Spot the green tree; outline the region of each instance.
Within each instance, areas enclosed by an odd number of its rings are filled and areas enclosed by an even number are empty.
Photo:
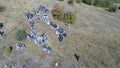
[[[20,29],[16,31],[15,34],[15,38],[17,41],[21,41],[26,39],[27,38],[27,34],[24,30],[20,30]]]

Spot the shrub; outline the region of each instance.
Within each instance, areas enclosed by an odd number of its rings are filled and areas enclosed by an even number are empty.
[[[111,12],[116,12],[118,8],[118,7],[114,5],[114,6],[109,7],[108,11]]]
[[[112,5],[114,5],[112,4],[116,1],[114,0],[82,0],[82,2],[86,4],[98,6],[103,7],[108,7],[108,8]]]
[[[62,13],[57,10],[52,10],[51,12],[54,19],[61,20],[62,20],[63,13]]]
[[[72,4],[74,4],[74,0],[68,0],[68,4],[74,5]]]
[[[52,9],[51,13],[54,19],[61,20],[63,19],[64,9],[64,8],[57,4],[55,4],[53,10]]]
[[[61,1],[65,1],[63,0],[58,0]]]
[[[95,1],[94,5],[97,6],[104,7],[108,7],[109,8],[112,4],[113,6],[114,1],[112,0],[95,0]]]
[[[120,5],[120,0],[112,0],[116,3],[119,3]]]
[[[27,38],[27,34],[24,30],[20,30],[20,29],[16,31],[15,34],[15,38],[17,41],[21,41],[26,39]]]
[[[0,5],[0,12],[3,12],[5,9],[5,7]]]
[[[5,47],[4,52],[8,55],[12,53],[13,48],[11,47]]]
[[[81,0],[76,0],[76,3],[81,3],[83,1]]]
[[[91,5],[93,5],[95,1],[93,0],[83,0],[83,3]]]
[[[75,22],[75,15],[71,12],[67,12],[63,14],[55,10],[50,11],[52,12],[52,14],[53,18],[58,20],[61,21],[66,22],[64,23],[74,24]]]
[[[3,26],[3,23],[0,23],[0,30]]]
[[[66,12],[65,14],[63,10],[65,10],[57,4],[56,5],[55,3],[54,8],[51,12],[52,15],[54,19],[67,23],[72,24],[76,23],[75,22],[75,15],[71,12]]]
[[[70,24],[74,24],[75,22],[75,15],[71,12],[66,12],[64,15],[63,22],[69,23]]]
[[[53,9],[59,11],[60,13],[64,13],[64,6],[63,8],[60,4],[56,3],[56,5],[55,3]]]
[[[115,3],[120,3],[120,0],[82,0],[83,3],[96,6],[109,8],[109,11],[113,12],[117,10],[118,9],[114,6],[111,6]],[[76,4],[77,2],[77,0],[76,0]],[[79,3],[79,0],[78,1]]]

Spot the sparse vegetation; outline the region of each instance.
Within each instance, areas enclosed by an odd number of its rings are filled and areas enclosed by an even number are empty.
[[[3,12],[5,9],[5,7],[0,5],[0,12]]]
[[[58,0],[61,1],[65,1],[63,0]]]
[[[16,31],[15,34],[15,38],[17,41],[21,41],[26,39],[27,38],[27,34],[24,30],[20,30],[20,29]]]
[[[54,8],[51,12],[54,19],[56,19],[60,21],[62,21],[66,23],[73,24],[75,23],[75,14],[71,13],[73,12],[68,12],[64,13],[63,8],[61,7],[57,4],[55,4]]]
[[[83,1],[81,0],[76,0],[76,3],[81,3]]]
[[[13,48],[11,47],[5,47],[4,50],[5,54],[10,55],[12,52]]]
[[[63,7],[59,6],[61,5],[56,4],[55,3],[54,8],[51,12],[54,19],[61,20],[63,19],[64,10]]]
[[[68,4],[74,5],[72,4],[74,4],[74,0],[68,0]]]
[[[116,12],[118,8],[118,7],[114,5],[110,7],[109,7],[108,11],[111,12]]]
[[[63,20],[65,23],[74,24],[75,22],[75,15],[71,12],[66,12],[64,15]]]
[[[3,23],[0,23],[0,30],[3,26]]]
[[[90,4],[88,5],[93,5],[95,1],[96,0],[83,0],[83,3]]]
[[[56,10],[52,10],[51,12],[54,19],[61,20],[62,20],[63,15],[64,14]]]
[[[29,22],[27,18],[22,14],[24,14],[24,10],[29,11],[31,14],[31,10],[32,8],[36,8],[41,4],[37,1],[29,0],[19,0],[21,1],[15,0],[10,1],[6,0],[0,0],[0,4],[4,4],[7,8],[4,12],[0,12],[0,23],[3,23],[3,28],[0,30],[5,32],[6,36],[3,35],[2,39],[0,39],[0,68],[32,68],[61,68],[119,68],[120,66],[120,24],[119,26],[120,19],[120,15],[119,11],[115,13],[108,12],[103,10],[104,8],[99,8],[87,5],[83,4],[78,4],[74,3],[74,5],[68,5],[67,2],[68,0],[61,1],[55,0],[40,0],[38,1],[43,1],[46,6],[46,8],[50,10],[50,15],[54,4],[57,3],[59,4],[61,9],[58,9],[57,8],[57,13],[58,11],[62,14],[61,16],[63,17],[59,22],[55,20],[48,15],[49,16],[49,20],[58,25],[58,28],[61,27],[66,31],[67,35],[67,38],[63,37],[64,39],[62,43],[59,43],[58,37],[59,36],[55,34],[56,29],[51,29],[49,25],[48,25],[44,22],[43,15],[43,11],[40,11],[40,17],[41,21],[40,23],[37,23],[36,16],[34,18],[35,23],[34,23],[36,28],[37,34],[41,34],[46,31],[48,38],[48,39],[46,43],[44,43],[44,44],[48,44],[52,49],[53,50],[51,54],[48,54],[41,50],[43,49],[40,47],[44,45],[40,45],[40,46],[35,43],[34,44],[34,40],[27,39],[22,41],[15,41],[15,35],[16,29],[21,28],[25,29],[26,32],[30,32],[31,30],[29,27]],[[70,22],[67,22],[59,23],[64,20],[64,16],[70,11],[75,11],[71,13],[75,15],[76,19],[75,25],[65,24]],[[23,51],[17,49],[16,46],[17,43],[24,44],[26,45],[26,49]],[[6,52],[3,47],[11,47],[9,46],[13,46],[12,52],[11,50],[9,54],[8,56]],[[76,53],[80,56],[80,60],[81,61],[77,62],[74,56],[74,53]],[[69,13],[67,18],[66,16],[65,19],[70,18]],[[62,10],[62,6],[66,8]],[[107,8],[105,6],[105,9],[109,9]],[[12,5],[14,4],[15,6]],[[55,11],[56,12],[56,8]]]
[[[96,6],[101,7],[109,8],[110,12],[112,12],[116,11],[116,7],[115,6],[111,6],[115,3],[120,3],[120,1],[118,0],[76,0],[76,3],[84,2],[83,3]]]
[[[82,2],[88,4],[97,6],[104,7],[108,7],[114,3],[119,2],[116,0],[82,0]]]
[[[103,7],[107,7],[108,8],[113,5],[114,1],[112,0],[93,0],[95,1],[94,4],[96,6]]]
[[[82,0],[83,3],[96,6],[103,7],[107,7],[107,8],[111,7],[114,3],[120,3],[120,1],[118,0]],[[75,0],[78,1],[80,0]]]
[[[58,20],[61,21],[66,22],[64,23],[74,24],[75,22],[75,15],[71,12],[67,12],[63,14],[57,11],[57,10],[53,10],[51,11],[52,13],[53,18]]]

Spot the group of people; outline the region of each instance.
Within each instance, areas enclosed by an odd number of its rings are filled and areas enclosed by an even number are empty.
[[[41,11],[48,12],[48,9],[45,9],[45,5],[40,5],[39,7],[35,9],[34,7],[32,11],[33,12],[35,13],[33,14],[27,11],[24,12],[24,14],[27,18],[29,23],[29,25],[31,29],[31,33],[29,35],[28,33],[28,38],[32,41],[33,41],[39,46],[47,41],[48,37],[47,37],[46,33],[40,34],[42,35],[37,34],[34,24],[34,22],[33,17],[36,16],[37,17],[37,21],[40,22],[41,18],[40,20],[39,12]],[[47,45],[43,45],[42,47],[43,51],[46,51],[47,53],[51,53],[52,49]],[[17,49],[22,49],[20,48],[24,47],[19,44],[16,44]]]
[[[49,25],[51,29],[55,29],[56,36],[57,34],[58,36],[59,43],[60,42],[64,41],[63,40],[63,37],[66,37],[67,35],[66,31],[62,28],[57,25],[57,23],[54,23],[50,21],[48,16],[49,10],[47,9],[45,9],[43,14],[43,18],[45,22],[45,23]],[[56,33],[56,32],[57,32],[58,33]]]
[[[33,17],[36,16],[37,16],[38,21],[40,21],[40,19],[39,12],[42,11],[47,12],[46,8],[45,10],[45,5],[40,5],[39,7],[35,9],[34,7],[32,11],[33,12],[35,13],[31,13],[27,11],[24,12],[24,14],[28,19],[29,25],[31,29],[31,33],[27,35],[29,36],[28,37],[31,41],[34,40],[36,44],[37,43],[39,45],[40,45],[46,41],[47,39],[47,37],[45,33],[41,34],[43,35],[38,35],[35,28],[34,23]]]
[[[42,34],[37,36],[37,39],[34,40],[36,44],[40,45],[39,46],[43,43],[47,41],[48,38],[45,33]]]
[[[33,14],[32,14],[29,12],[25,11],[24,15],[25,13],[25,15],[28,19],[29,25],[31,29],[31,33],[29,35],[28,33],[28,37],[30,40],[34,40],[35,39],[37,34],[34,24],[33,18]]]
[[[63,41],[63,37],[66,37],[67,35],[66,31],[62,28],[60,26],[59,28],[57,24],[50,21],[48,16],[49,10],[44,6],[46,5],[40,5],[39,7],[35,8],[32,9],[32,13],[31,13],[27,11],[24,12],[24,14],[27,18],[29,23],[29,25],[31,29],[31,33],[28,34],[28,38],[32,41],[34,40],[35,43],[39,45],[41,45],[41,44],[46,42],[48,38],[46,35],[46,33],[41,34],[43,35],[38,35],[35,28],[34,23],[33,17],[36,16],[37,18],[37,22],[40,22],[41,18],[43,18],[45,23],[49,25],[51,29],[55,29],[55,32],[58,37],[59,42],[62,42]],[[40,11],[43,11],[43,17],[38,16],[40,15]],[[50,47],[47,46],[47,49],[48,47],[50,51]]]
[[[46,7],[45,5],[41,5],[36,8],[33,8],[32,10],[33,14],[28,13],[30,12],[25,12],[25,17],[26,15],[29,21],[29,25],[30,24],[32,30],[36,33],[35,29],[34,28],[33,16],[35,16],[33,15],[37,16],[37,21],[40,22],[41,18],[39,15],[40,15],[40,11],[43,11],[43,18],[45,22],[45,23],[49,25],[51,29],[55,29],[55,32],[58,37],[59,42],[62,42],[64,37],[68,36],[67,35],[66,31],[62,28],[57,25],[57,23],[54,23],[50,21],[48,15],[49,11]],[[32,33],[28,36],[31,36],[31,38],[34,38],[34,35],[36,34]]]

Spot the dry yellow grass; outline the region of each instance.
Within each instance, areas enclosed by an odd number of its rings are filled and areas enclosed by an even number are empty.
[[[4,23],[4,27],[0,30],[4,30],[7,35],[4,39],[0,40],[0,48],[2,48],[4,46],[13,46],[14,48],[12,55],[8,58],[0,59],[3,62],[0,62],[3,65],[8,62],[11,62],[11,60],[15,61],[18,59],[25,59],[24,57],[28,58],[31,57],[36,60],[36,58],[34,58],[34,56],[40,59],[37,59],[43,61],[44,60],[49,57],[52,57],[53,61],[58,61],[61,63],[61,67],[59,68],[77,68],[78,65],[78,68],[82,66],[81,63],[83,62],[87,65],[82,65],[86,67],[82,67],[85,68],[116,68],[114,67],[119,68],[120,64],[120,56],[119,58],[120,52],[120,29],[120,22],[119,17],[120,13],[119,12],[112,14],[100,8],[95,8],[97,7],[90,6],[83,4],[77,5],[79,4],[74,4],[73,6],[69,6],[66,1],[62,2],[57,1],[53,0],[1,0],[0,3],[2,5],[7,7],[5,11],[1,13],[0,14],[0,22],[2,22]],[[67,27],[63,24],[65,23],[57,23],[62,27],[64,27],[68,34],[68,35],[61,44],[59,43],[57,37],[54,33],[43,21],[40,23],[35,23],[36,28],[38,33],[40,34],[44,32],[46,32],[49,38],[46,44],[48,44],[53,50],[51,54],[46,54],[46,53],[42,51],[41,47],[39,47],[33,42],[29,42],[29,39],[26,40],[21,42],[22,43],[26,44],[27,47],[26,47],[25,51],[21,53],[16,51],[15,49],[15,45],[17,42],[14,38],[14,34],[15,30],[19,29],[23,29],[27,31],[28,33],[31,31],[28,25],[28,23],[27,18],[23,15],[24,11],[31,11],[31,9],[38,6],[43,3],[46,4],[47,8],[50,10],[52,9],[55,3],[61,4],[66,10],[64,11],[72,11],[76,12],[77,20],[76,24],[75,25],[71,25],[70,28]],[[74,57],[74,53],[76,53],[80,54],[81,60],[80,62],[76,63],[75,64],[76,61]],[[49,16],[50,20],[54,22],[58,22],[59,21],[55,21],[52,17],[50,13]],[[42,60],[41,59],[40,56],[47,57],[43,59],[42,57]],[[63,61],[64,62],[66,62],[65,65],[62,66]],[[38,61],[36,64],[39,63],[43,63]],[[47,60],[44,62],[48,62]],[[39,64],[38,67],[35,68],[39,68]],[[52,64],[47,64],[50,65]]]

